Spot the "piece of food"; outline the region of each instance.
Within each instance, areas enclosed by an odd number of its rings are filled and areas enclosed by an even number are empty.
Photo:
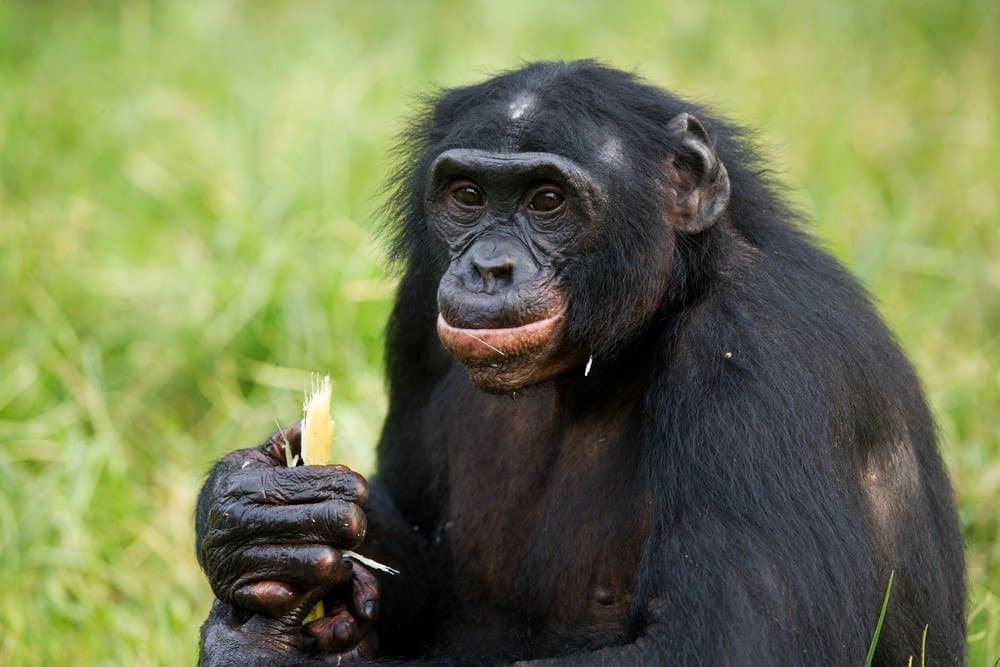
[[[327,465],[331,463],[334,432],[334,423],[330,415],[330,403],[332,395],[332,383],[328,374],[315,384],[312,394],[308,396],[304,404],[304,415],[301,433],[301,452],[302,460],[305,465]],[[304,624],[322,618],[325,614],[324,604],[320,600],[305,618]],[[295,465],[295,461],[289,461],[290,466]]]
[[[301,458],[304,465],[329,465],[332,461],[332,454],[335,425],[331,417],[330,406],[332,395],[332,383],[328,375],[314,383],[313,392],[307,397],[303,407],[304,415],[301,433]],[[398,574],[397,570],[349,550],[344,550],[342,554],[360,562],[371,568],[392,574]],[[323,601],[317,603],[306,617],[304,623],[322,618],[325,614]],[[288,467],[294,467],[298,462],[297,457],[293,457],[286,443],[286,460]]]
[[[302,459],[305,465],[327,465],[331,463],[334,432],[334,424],[330,414],[330,405],[332,394],[332,385],[330,377],[326,375],[316,385],[313,392],[307,399],[304,405],[304,416],[301,434],[301,451]]]

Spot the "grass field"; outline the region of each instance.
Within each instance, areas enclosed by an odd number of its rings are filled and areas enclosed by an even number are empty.
[[[393,286],[373,236],[380,185],[391,168],[388,151],[419,93],[473,81],[528,59],[594,57],[706,102],[758,130],[797,203],[815,219],[815,234],[865,283],[920,371],[936,414],[960,507],[969,565],[970,665],[991,667],[1000,655],[1000,148],[998,137],[1000,5],[991,0],[829,3],[575,2],[297,3],[210,2],[0,2],[0,665],[193,664],[198,628],[211,599],[193,555],[192,506],[205,470],[224,452],[260,441],[275,425],[297,419],[308,370],[329,370],[335,382],[340,459],[367,472],[385,404],[380,343]]]

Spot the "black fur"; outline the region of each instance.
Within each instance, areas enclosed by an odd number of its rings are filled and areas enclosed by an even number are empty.
[[[493,434],[511,428],[501,407],[511,399],[477,397],[474,402],[435,337],[435,290],[443,268],[428,239],[421,197],[428,165],[440,152],[453,147],[557,152],[611,177],[610,208],[592,245],[568,271],[573,336],[595,352],[595,369],[586,380],[580,371],[551,390],[522,391],[515,402],[552,401],[555,434],[541,425],[528,435],[560,448],[559,433],[614,394],[629,393],[630,438],[621,445],[633,449],[638,463],[614,472],[621,484],[642,484],[650,490],[649,506],[610,508],[596,488],[591,507],[566,507],[545,522],[571,535],[586,512],[649,512],[649,534],[635,537],[642,550],[627,646],[602,653],[612,665],[620,651],[662,664],[857,664],[863,661],[890,572],[895,571],[895,584],[876,663],[899,664],[919,652],[921,632],[928,625],[928,661],[937,664],[961,663],[964,650],[964,575],[962,549],[949,486],[937,452],[935,428],[912,369],[856,282],[804,233],[743,133],[695,105],[591,62],[534,64],[478,85],[446,92],[406,136],[398,190],[390,197],[394,259],[405,268],[387,339],[391,408],[379,448],[381,477],[403,512],[430,532],[449,518],[447,437],[490,448]],[[730,175],[732,193],[725,219],[702,235],[671,237],[659,214],[663,156],[677,149],[664,126],[682,110],[695,114],[707,128]],[[538,534],[532,543],[546,572],[511,575],[561,581],[540,600],[533,586],[502,601],[509,613],[555,606],[579,581],[572,571],[560,577],[572,555],[558,548],[566,536]],[[584,632],[549,646],[540,627],[528,625],[520,636],[510,633],[499,650],[518,656],[563,653],[588,643]],[[660,286],[645,279],[649,265],[672,252],[671,277],[655,316],[637,323],[635,314]],[[621,139],[625,167],[616,173],[598,159],[596,147],[608,131]],[[446,654],[482,657],[483,637],[447,634],[449,643],[435,648]],[[535,113],[517,123],[508,119],[508,104],[526,91],[535,96]],[[489,496],[474,499],[483,522],[505,509]],[[574,548],[613,559],[616,545],[576,544]],[[444,412],[461,423],[426,423]],[[511,472],[545,477],[543,459],[537,469]]]
[[[388,207],[393,260],[403,273],[388,330],[389,411],[379,447],[365,550],[403,570],[399,577],[383,577],[384,607],[378,630],[387,656],[473,664],[542,658],[560,664],[780,665],[862,664],[891,572],[895,581],[875,664],[899,665],[920,654],[921,634],[927,626],[927,664],[961,664],[964,659],[964,564],[951,491],[937,450],[935,428],[915,374],[858,284],[808,238],[742,131],[695,105],[648,86],[631,75],[587,62],[537,64],[441,95],[406,133]],[[442,151],[453,148],[554,153],[581,164],[603,185],[603,207],[563,270],[562,285],[569,297],[566,341],[593,352],[593,369],[585,378],[582,363],[554,380],[501,397],[478,392],[435,335],[437,286],[449,260],[429,231],[423,199],[429,165]],[[666,125],[680,112],[693,113],[705,126],[732,185],[728,207],[717,223],[697,235],[674,232],[664,214],[665,160],[685,153]]]

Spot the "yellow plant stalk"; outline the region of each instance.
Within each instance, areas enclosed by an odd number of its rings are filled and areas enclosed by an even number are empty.
[[[335,426],[330,414],[330,405],[332,394],[332,384],[329,376],[324,376],[314,389],[312,395],[308,397],[304,405],[304,417],[301,435],[301,455],[305,465],[329,465],[332,461],[332,451]]]
[[[305,465],[329,465],[332,461],[332,451],[335,428],[330,412],[330,404],[332,396],[332,383],[328,374],[315,386],[312,394],[307,397],[304,406],[304,416],[301,434],[301,452],[302,460]],[[324,603],[320,600],[303,620],[303,624],[325,617]]]
[[[307,396],[304,406],[304,416],[301,434],[301,460],[306,465],[331,465],[335,425],[331,417],[330,405],[332,396],[332,383],[328,375],[314,383],[313,392]],[[398,570],[349,550],[343,550],[342,554],[360,562],[369,567],[392,575],[399,574]],[[322,618],[325,614],[324,604],[320,600],[303,620],[304,624]],[[293,457],[286,443],[286,461],[289,468],[298,464],[298,457]]]
[[[313,391],[307,398],[304,404],[304,416],[301,434],[301,460],[306,465],[328,465],[332,463],[332,454],[335,426],[331,417],[330,406],[332,395],[332,383],[328,375],[314,384]],[[358,561],[371,568],[393,575],[398,574],[398,570],[349,550],[343,550],[343,555]],[[304,624],[322,618],[325,614],[324,604],[320,600],[303,620]],[[297,466],[299,456],[293,457],[287,443],[285,449],[287,467]]]

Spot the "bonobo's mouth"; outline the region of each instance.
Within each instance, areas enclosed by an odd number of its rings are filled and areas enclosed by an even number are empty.
[[[440,339],[446,348],[464,361],[496,361],[506,357],[517,357],[542,346],[552,338],[565,312],[561,310],[554,315],[518,326],[502,328],[461,328],[448,323],[440,313],[437,322],[437,331]]]

